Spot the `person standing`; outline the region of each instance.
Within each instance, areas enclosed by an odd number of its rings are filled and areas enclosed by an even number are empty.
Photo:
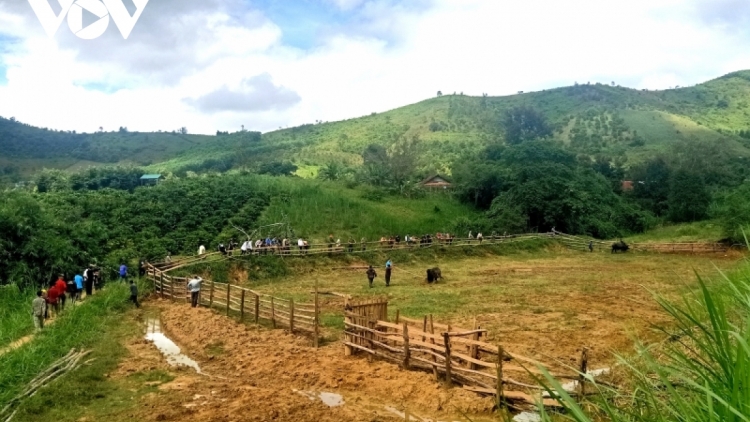
[[[93,266],[89,266],[89,268],[84,272],[85,280],[85,286],[87,297],[91,296],[93,293],[94,278],[95,278]]]
[[[483,243],[483,235],[480,231],[477,235],[476,239],[477,239],[480,245]]]
[[[57,281],[55,283],[55,287],[57,290],[59,299],[59,303],[60,311],[64,311],[66,300],[67,283],[64,280],[64,275],[60,274]]]
[[[198,255],[201,256],[205,255],[206,254],[206,250],[205,246],[201,244],[198,249]]]
[[[76,275],[74,278],[75,286],[76,284],[75,301],[76,301],[80,300],[83,289],[84,281],[84,277],[80,275]]]
[[[35,330],[38,332],[42,330],[44,326],[44,320],[45,318],[47,305],[45,299],[42,297],[43,295],[42,291],[37,291],[37,296],[32,302],[32,314]]]
[[[386,263],[386,271],[385,275],[386,287],[390,286],[391,277],[392,273],[392,262],[390,258],[389,258]]]
[[[334,239],[333,234],[330,234],[328,240],[328,248],[329,254],[332,253],[333,248],[334,244]]]
[[[125,281],[127,279],[127,275],[128,269],[125,263],[123,262],[120,267],[119,272],[119,276],[121,281]]]
[[[191,295],[191,304],[193,308],[197,307],[199,303],[199,300],[201,288],[202,278],[198,276],[194,276],[187,284],[187,288]]]
[[[354,246],[355,242],[353,238],[351,237],[350,236],[348,243],[348,253],[350,253],[350,254],[354,252]]]
[[[593,241],[590,241],[588,245],[589,251],[592,252],[594,251]]]
[[[374,269],[372,265],[370,265],[366,273],[369,281],[369,287],[372,288],[374,279],[378,276]]]
[[[134,281],[131,278],[130,283],[130,293],[131,291],[130,297],[130,301],[131,301],[135,304],[136,308],[140,308],[140,305],[138,301],[138,290],[137,286]]]
[[[76,300],[76,290],[77,290],[75,281],[76,280],[72,279],[68,281],[67,282],[66,288],[67,294],[68,294],[71,301],[71,303],[74,307]]]

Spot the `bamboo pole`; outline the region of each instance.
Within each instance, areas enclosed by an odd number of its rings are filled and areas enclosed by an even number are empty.
[[[259,314],[260,296],[257,294],[255,294],[254,314],[255,324],[257,325],[259,322]]]
[[[497,402],[498,410],[502,408],[504,404],[503,378],[503,365],[504,351],[502,346],[498,346],[498,354],[497,377],[497,387],[496,385],[497,393]]]
[[[294,303],[293,299],[291,300],[290,301],[290,306],[289,304],[290,314],[289,319],[290,331],[293,335],[294,331]]]
[[[213,306],[214,290],[215,284],[212,280],[211,282],[209,296],[209,308],[212,308]]]
[[[241,292],[240,316],[240,321],[244,322],[245,320],[245,307],[246,291],[243,289]]]
[[[433,317],[431,313],[429,317],[430,327],[430,334],[434,335],[434,328]],[[436,381],[439,379],[439,375],[437,367],[437,365],[433,365],[432,367],[433,371]],[[437,364],[437,360],[435,356],[435,355],[431,355],[432,361]],[[431,336],[430,340],[431,344],[435,345],[435,340]]]
[[[276,329],[275,307],[274,302],[274,297],[271,297],[271,317],[273,328]]]
[[[226,306],[226,315],[228,316],[230,315],[231,293],[231,284],[229,283],[227,283],[227,287]]]
[[[319,294],[318,281],[316,278],[315,285],[315,308],[314,331],[314,347],[317,349],[319,346],[319,312],[320,314],[319,305]]]
[[[407,323],[403,323],[404,355],[403,368],[408,370],[410,366],[410,354],[409,343],[408,326]]]
[[[160,285],[160,293],[161,299],[164,299],[164,278],[163,273],[160,273],[159,283]],[[154,272],[156,271],[154,268]],[[93,282],[92,283],[93,285]]]
[[[451,359],[451,355],[450,340],[449,334],[447,333],[443,333],[445,352],[445,368],[446,374],[445,383],[445,387],[449,389],[452,387]]]

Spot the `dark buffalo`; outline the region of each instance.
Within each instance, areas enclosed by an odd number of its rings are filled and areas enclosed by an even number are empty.
[[[429,269],[427,271],[427,282],[431,284],[431,283],[436,282],[440,279],[442,279],[442,276],[440,268],[436,267],[435,268]]]
[[[626,252],[629,250],[629,246],[623,241],[621,240],[618,242],[613,244],[612,247],[612,253],[622,252]]]

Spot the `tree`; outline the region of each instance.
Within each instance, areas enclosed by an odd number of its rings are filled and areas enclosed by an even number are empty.
[[[324,166],[319,170],[318,177],[323,180],[331,181],[335,181],[341,179],[346,173],[348,169],[342,163],[334,162],[330,162]]]
[[[632,177],[634,184],[634,189],[631,195],[641,207],[650,211],[659,216],[666,215],[669,208],[668,202],[670,189],[670,179],[671,171],[665,159],[658,157],[636,167],[632,171]]]
[[[371,165],[386,165],[388,158],[388,154],[386,148],[381,145],[377,144],[369,144],[365,149],[363,153],[363,161],[366,166]]]
[[[513,145],[531,140],[549,137],[552,135],[552,131],[546,120],[545,116],[538,111],[530,107],[524,106],[519,106],[506,111],[503,116],[502,125],[504,131],[506,143]]]
[[[438,97],[444,96],[443,95],[442,91],[438,91],[437,94]]]
[[[669,208],[669,219],[674,222],[689,222],[698,221],[706,218],[708,214],[708,209],[712,199],[710,194],[702,177],[686,169],[679,169],[672,174],[670,178],[668,202]]]
[[[187,135],[188,133],[188,131],[186,127],[182,127],[179,129],[179,133],[183,135]]]
[[[259,174],[266,174],[274,176],[288,176],[292,175],[297,171],[298,167],[290,162],[285,162],[276,161],[272,162],[267,162],[260,165]]]

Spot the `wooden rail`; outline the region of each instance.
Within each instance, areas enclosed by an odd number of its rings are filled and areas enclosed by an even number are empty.
[[[244,322],[248,318],[252,318],[253,322],[258,323],[262,321],[268,322],[275,328],[280,326],[288,328],[292,332],[304,332],[314,337],[316,348],[318,343],[320,310],[317,294],[313,303],[296,303],[292,300],[283,299],[260,293],[239,286],[207,280],[203,280],[199,297],[199,305],[223,311],[228,317],[233,312],[239,315],[239,319]],[[191,303],[191,295],[187,288],[188,279],[183,277],[174,277],[152,265],[147,265],[147,278],[154,283],[156,294],[162,298]]]

